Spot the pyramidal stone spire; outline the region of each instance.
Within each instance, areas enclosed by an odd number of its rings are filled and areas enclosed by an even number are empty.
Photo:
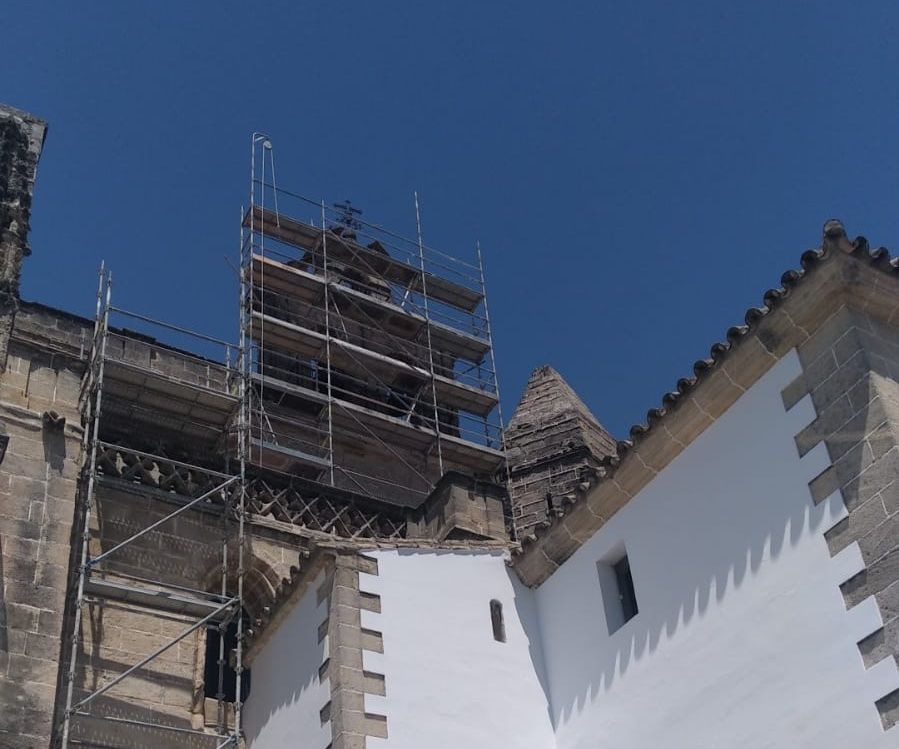
[[[532,373],[515,413],[505,433],[505,437],[510,476],[510,493],[514,526],[519,538],[561,508],[562,499],[573,492],[595,469],[603,457],[616,453],[616,442],[575,392],[556,370],[549,366],[542,366]]]

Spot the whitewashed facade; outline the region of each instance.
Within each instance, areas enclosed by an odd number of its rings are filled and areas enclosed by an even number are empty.
[[[831,262],[787,308],[743,329],[730,357],[707,365],[713,375],[693,382],[653,437],[622,448],[624,456],[523,547],[473,540],[333,548],[332,574],[284,613],[276,632],[254,643],[254,686],[261,671],[295,683],[273,700],[270,689],[254,689],[247,704],[249,749],[273,749],[292,731],[311,747],[586,749],[594,747],[746,747],[882,748],[899,746],[899,649],[899,345],[896,273],[881,275],[840,245]],[[627,556],[637,612],[628,619],[613,566]],[[300,649],[327,630],[318,681]],[[326,709],[315,713],[313,706],[330,696]]]
[[[838,494],[815,506],[807,484],[828,465],[823,445],[800,458],[793,437],[815,417],[808,397],[785,412],[780,392],[801,372],[796,354],[786,357],[536,590],[523,587],[506,564],[507,555],[489,551],[390,549],[365,552],[378,561],[379,575],[361,575],[360,589],[380,595],[381,613],[362,612],[362,626],[383,633],[384,653],[364,652],[364,668],[386,676],[386,696],[365,695],[366,711],[390,716],[389,737],[367,739],[372,747],[497,747],[583,749],[609,743],[622,747],[669,746],[711,747],[806,746],[825,748],[897,746],[897,733],[882,729],[873,701],[899,686],[899,673],[892,659],[866,671],[855,644],[883,624],[874,602],[847,613],[838,586],[862,568],[858,549],[851,547],[831,559],[822,534],[847,514]],[[311,589],[254,664],[254,683],[280,684],[286,688],[256,687],[247,705],[249,747],[256,749],[280,746],[296,731],[325,745],[318,719],[321,686],[309,682],[319,666],[308,660],[323,616]],[[640,613],[609,635],[597,564],[624,547],[630,560]],[[501,601],[507,642],[493,640],[489,601]],[[285,706],[283,695],[293,693],[297,701]]]

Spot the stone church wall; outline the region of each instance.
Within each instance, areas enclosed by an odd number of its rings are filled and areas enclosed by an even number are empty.
[[[0,717],[0,744],[10,747],[48,740],[52,714],[69,556],[69,540],[74,509],[74,473],[71,462],[64,459],[66,452],[78,452],[78,438],[70,431],[48,437],[42,426],[40,414],[27,414],[2,402],[4,433],[10,438],[6,455],[0,469],[0,501],[3,593],[0,603],[0,698],[5,706]]]
[[[21,303],[9,347],[6,370],[0,376],[0,432],[9,440],[0,468],[0,534],[2,593],[0,600],[0,697],[5,707],[0,716],[0,744],[6,749],[46,747],[62,717],[72,620],[63,617],[73,597],[78,534],[73,534],[81,459],[82,435],[78,399],[92,328],[90,322],[38,305]],[[202,677],[205,631],[191,635],[99,699],[113,716],[135,720],[160,720],[181,728],[199,728],[216,723],[215,704],[204,699]],[[171,615],[152,614],[119,602],[85,604],[75,685],[75,700],[109,681],[177,635],[194,621]],[[221,581],[222,530],[218,516],[190,511],[116,553],[104,567],[108,570],[215,592]],[[252,526],[247,545],[247,608],[253,618],[272,600],[276,587],[297,563],[306,541],[270,520],[267,527]],[[94,556],[174,510],[175,506],[140,489],[119,486],[100,488],[92,525]],[[74,733],[119,742],[119,746],[215,746],[214,740],[178,734],[127,729],[83,719]],[[236,547],[229,547],[232,565],[236,565]]]
[[[234,593],[237,552],[233,529],[225,536],[219,514],[188,511],[128,544],[102,562],[108,580],[140,585],[124,575],[211,593],[220,593],[223,538],[228,537],[229,592]],[[192,633],[97,699],[95,710],[107,716],[163,724],[185,729],[214,728],[217,720],[217,702],[204,696],[205,628]],[[151,611],[115,601],[105,600],[86,604],[81,625],[75,701],[107,683],[156,650],[163,647],[195,623],[197,619]],[[253,528],[248,535],[245,550],[245,608],[252,621],[271,603],[278,585],[299,563],[303,542],[282,533]],[[148,495],[146,491],[102,487],[98,490],[92,530],[92,558],[97,556],[175,510],[177,506]],[[214,739],[150,729],[117,726],[107,721],[78,720],[72,734],[110,742],[123,749],[151,746],[180,747],[215,747]]]
[[[0,601],[0,701],[5,707],[0,713],[0,745],[10,748],[47,746],[50,739],[60,653],[79,460],[81,431],[77,403],[81,374],[79,364],[67,355],[22,342],[15,331],[9,346],[6,370],[0,376],[0,430],[9,441],[0,468],[0,547],[2,551],[2,597]],[[19,313],[17,328],[28,319],[28,314]]]

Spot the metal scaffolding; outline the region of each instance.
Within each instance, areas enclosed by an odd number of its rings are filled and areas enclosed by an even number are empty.
[[[77,580],[71,605],[64,710],[60,735],[62,749],[72,746],[117,747],[129,731],[190,738],[195,746],[223,748],[237,743],[240,736],[242,651],[243,556],[245,524],[245,399],[240,396],[246,379],[244,349],[238,348],[238,371],[231,365],[231,345],[119,309],[111,305],[112,277],[104,267],[100,273],[93,341],[80,399],[85,427],[83,446],[84,461],[79,496],[80,548],[76,565]],[[217,728],[213,731],[187,727],[176,717],[149,720],[119,715],[103,701],[124,681],[142,671],[198,629],[215,626],[222,633],[234,617],[238,631],[234,668],[238,694],[230,721],[226,720],[222,681],[228,655],[220,638]],[[123,553],[186,512],[210,511],[221,518],[221,580],[218,592],[192,589],[167,578],[135,575],[118,562]],[[144,657],[113,676],[88,686],[84,629],[86,605],[111,603],[151,615],[175,615],[185,626]],[[132,429],[149,420],[211,443],[236,413],[236,472],[217,471],[207,466],[186,463],[104,440],[102,435],[117,423],[130,424]],[[105,489],[134,491],[136,484],[172,507],[160,517],[145,512],[145,525],[113,543],[96,532],[98,493]],[[160,344],[156,339],[111,327],[110,320],[115,316],[154,325],[193,340],[201,347],[223,349],[224,361],[216,361]],[[229,561],[229,541],[237,548],[236,566]],[[93,656],[99,643],[90,639]]]
[[[257,132],[251,139],[250,207],[241,213],[239,341],[236,345],[112,306],[112,275],[101,267],[93,338],[81,394],[84,457],[77,508],[78,548],[67,611],[65,702],[58,734],[62,749],[78,746],[130,749],[150,739],[212,749],[240,745],[241,731],[247,523],[284,527],[302,538],[405,538],[408,510],[420,506],[445,471],[456,470],[493,480],[504,465],[501,418],[480,248],[474,265],[429,248],[422,239],[420,205],[415,197],[416,239],[410,240],[363,221],[350,204],[330,206],[275,187],[271,141]],[[181,641],[205,627],[220,631],[215,728],[196,727],[186,716],[160,710],[150,715],[112,703],[126,679],[139,677]],[[87,624],[86,608],[111,604],[151,617],[179,617],[184,626],[132,663],[96,675],[97,634]],[[163,533],[178,539],[180,523],[201,516],[203,528],[220,528],[215,585],[166,561]],[[137,498],[126,523],[105,523],[99,510],[119,496]],[[222,688],[226,667],[233,670],[237,692],[231,708]],[[237,632],[233,654],[226,652],[224,633],[232,622]],[[152,538],[163,554],[141,551]]]
[[[247,350],[252,360],[249,462],[351,491],[375,500],[408,506],[420,504],[446,470],[453,469],[493,479],[503,466],[502,425],[483,270],[479,248],[475,265],[428,247],[423,240],[418,195],[414,198],[416,238],[411,240],[360,219],[360,212],[347,203],[329,206],[276,186],[272,144],[265,135],[255,134],[253,142],[250,206],[244,214],[241,265],[245,296]],[[355,444],[381,459],[355,460]]]

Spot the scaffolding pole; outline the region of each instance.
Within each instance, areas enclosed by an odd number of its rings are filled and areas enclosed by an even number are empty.
[[[225,474],[196,465],[141,453],[108,444],[101,435],[107,409],[116,400],[111,393],[109,404],[105,396],[112,381],[119,377],[110,362],[119,366],[125,363],[111,354],[108,342],[111,336],[121,336],[110,331],[110,314],[114,312],[216,344],[223,342],[112,307],[112,273],[101,265],[98,287],[93,342],[86,374],[82,404],[85,426],[83,448],[87,458],[82,474],[80,551],[68,646],[70,657],[66,674],[66,696],[60,736],[60,748],[93,743],[93,739],[72,733],[77,720],[104,721],[141,730],[149,728],[174,733],[220,739],[229,734],[225,725],[216,733],[172,726],[167,723],[123,718],[110,714],[105,705],[95,706],[95,701],[197,630],[228,619],[242,610],[242,562],[239,552],[236,595],[228,596],[227,530],[223,530],[221,595],[215,602],[205,593],[169,583],[162,579],[142,578],[102,567],[110,558],[184,513],[206,507],[213,498],[221,497],[222,521],[226,529],[232,504],[228,497],[229,490],[239,482],[238,525],[237,540],[239,550],[244,547],[243,508],[245,477]],[[125,465],[141,466],[146,459],[167,464],[173,472],[164,476],[179,478],[179,471],[187,471],[189,477],[203,475],[213,483],[175,509],[134,532],[96,556],[91,556],[91,527],[97,501],[98,479],[108,469],[108,448],[114,448],[117,455],[131,455],[138,462]],[[84,656],[81,633],[88,595],[91,599],[137,606],[144,616],[165,616],[172,611],[196,621],[101,686],[89,689],[76,701],[75,690],[79,658]],[[154,374],[149,363],[141,365],[127,362],[127,367],[137,367],[146,378]],[[239,709],[236,705],[234,726],[230,734],[232,741],[239,737]],[[223,653],[219,660],[219,683],[226,663]],[[219,689],[219,712],[223,715],[223,694]],[[242,664],[239,646],[236,661],[239,668]],[[102,472],[99,457],[100,449],[104,451]],[[92,647],[102,647],[102,642],[94,641]],[[154,345],[135,337],[142,345]],[[109,576],[127,581],[112,581]]]
[[[111,286],[111,282],[104,265],[101,265],[97,294],[94,347],[99,337],[100,343],[100,353],[90,352],[96,357],[97,374],[94,378],[90,366],[87,375],[94,382],[95,392],[88,392],[86,405],[89,409],[88,438],[89,450],[87,486],[84,495],[84,505],[82,522],[81,547],[70,644],[70,659],[67,675],[66,700],[61,745],[62,749],[67,749],[73,711],[72,705],[78,653],[78,647],[84,597],[85,579],[88,572],[91,513],[96,472],[96,464],[99,435],[99,418],[101,406],[106,337]]]
[[[484,316],[489,352],[490,369],[494,374],[494,382],[497,399],[497,414],[499,422],[500,447],[503,456],[500,468],[504,476],[507,493],[511,497],[511,472],[507,454],[506,431],[502,407],[502,403],[493,342],[492,328],[486,292],[486,277],[480,241],[476,241],[476,249],[480,282],[483,295]],[[509,503],[504,505],[507,526],[507,530],[512,538],[516,538],[516,532],[510,499]]]
[[[418,193],[413,192],[416,217],[416,227],[420,266],[424,316],[426,323],[428,359],[431,382],[432,397],[434,416],[434,426],[437,450],[439,471],[442,476],[444,471],[439,414],[434,363],[427,285],[427,280]]]
[[[326,346],[326,374],[328,445],[329,479],[331,486],[335,484],[333,441],[333,405],[332,382],[331,347],[330,308],[330,284],[327,247],[327,230],[324,200],[321,200],[321,229],[324,283],[324,303]]]
[[[344,233],[322,201],[309,202],[320,215],[307,226],[312,243],[267,275],[266,254],[300,224],[279,213],[277,189],[271,141],[264,133],[252,134],[249,213],[241,212],[239,295],[239,340],[236,363],[232,363],[233,345],[112,306],[112,273],[100,267],[92,344],[81,394],[84,464],[79,496],[80,550],[73,549],[74,590],[69,600],[65,707],[59,732],[62,749],[98,742],[75,722],[86,720],[207,738],[221,747],[239,745],[242,739],[245,629],[243,610],[247,555],[248,511],[261,513],[259,483],[270,479],[254,464],[267,429],[317,440],[318,458],[324,448],[328,455],[289,480],[307,514],[326,511],[322,529],[349,537],[405,534],[404,521],[378,526],[386,515],[361,499],[393,497],[404,492],[419,501],[436,483],[431,456],[436,448],[438,469],[470,465],[493,473],[502,454],[493,447],[490,418],[498,395],[481,251],[476,268],[424,246],[417,193],[415,197],[417,240],[403,239],[372,224],[350,220]],[[121,718],[106,704],[116,687],[195,631],[219,627],[217,686],[210,675],[207,688],[217,687],[215,728],[194,731],[164,716]],[[85,665],[87,600],[135,605],[143,616],[180,616],[186,629],[170,637],[99,688],[77,682],[79,667]],[[220,558],[214,531],[207,544],[222,565],[196,586],[161,566],[139,576],[113,556],[130,547],[137,549],[166,522],[199,511],[221,513]],[[111,487],[178,507],[128,530],[127,537],[92,537],[91,529]],[[166,329],[165,337],[194,335],[202,351],[224,345],[224,362],[161,343],[152,337],[111,327],[111,314]],[[264,321],[270,303],[288,320],[302,304],[313,310],[304,331],[324,341],[311,355]],[[217,453],[190,453],[211,467],[167,458],[149,442],[172,434],[177,448],[195,438]],[[381,463],[373,467],[338,461],[337,438],[374,445]],[[233,724],[225,710],[226,632],[235,630]],[[285,270],[314,281],[312,302],[284,277]],[[268,378],[266,368],[284,356],[289,370]],[[284,394],[294,375],[314,382]],[[142,434],[140,423],[163,431]],[[264,410],[271,401],[271,420],[267,423]],[[483,438],[471,436],[483,424]]]
[[[407,239],[348,214],[346,205],[329,210],[323,200],[311,200],[269,184],[260,173],[260,153],[254,150],[252,201],[242,224],[249,232],[243,264],[254,290],[245,295],[249,318],[244,323],[248,346],[257,354],[266,393],[254,406],[252,435],[257,433],[256,418],[270,424],[267,442],[251,459],[272,470],[318,477],[327,485],[390,501],[413,491],[410,483],[424,478],[426,496],[448,468],[494,477],[503,464],[501,425],[496,424],[498,394],[486,309],[483,263],[468,264],[424,245],[420,204],[415,194],[416,239]],[[404,477],[397,485],[390,477],[389,463],[344,462],[346,440],[364,440],[402,467]],[[292,216],[283,199],[299,201],[300,209],[314,210],[317,217],[304,222]],[[275,214],[264,207],[280,194],[282,204]],[[281,411],[286,403],[300,403],[300,411]]]
[[[503,415],[502,404],[496,365],[492,331],[486,292],[486,278],[480,241],[476,241],[476,249],[480,281],[483,295],[484,315],[489,352],[490,368],[494,375],[494,381],[497,400],[497,413],[499,421],[501,446],[503,457],[502,469],[505,474],[505,482],[508,491],[511,491],[511,474],[507,455],[505,424]]]

